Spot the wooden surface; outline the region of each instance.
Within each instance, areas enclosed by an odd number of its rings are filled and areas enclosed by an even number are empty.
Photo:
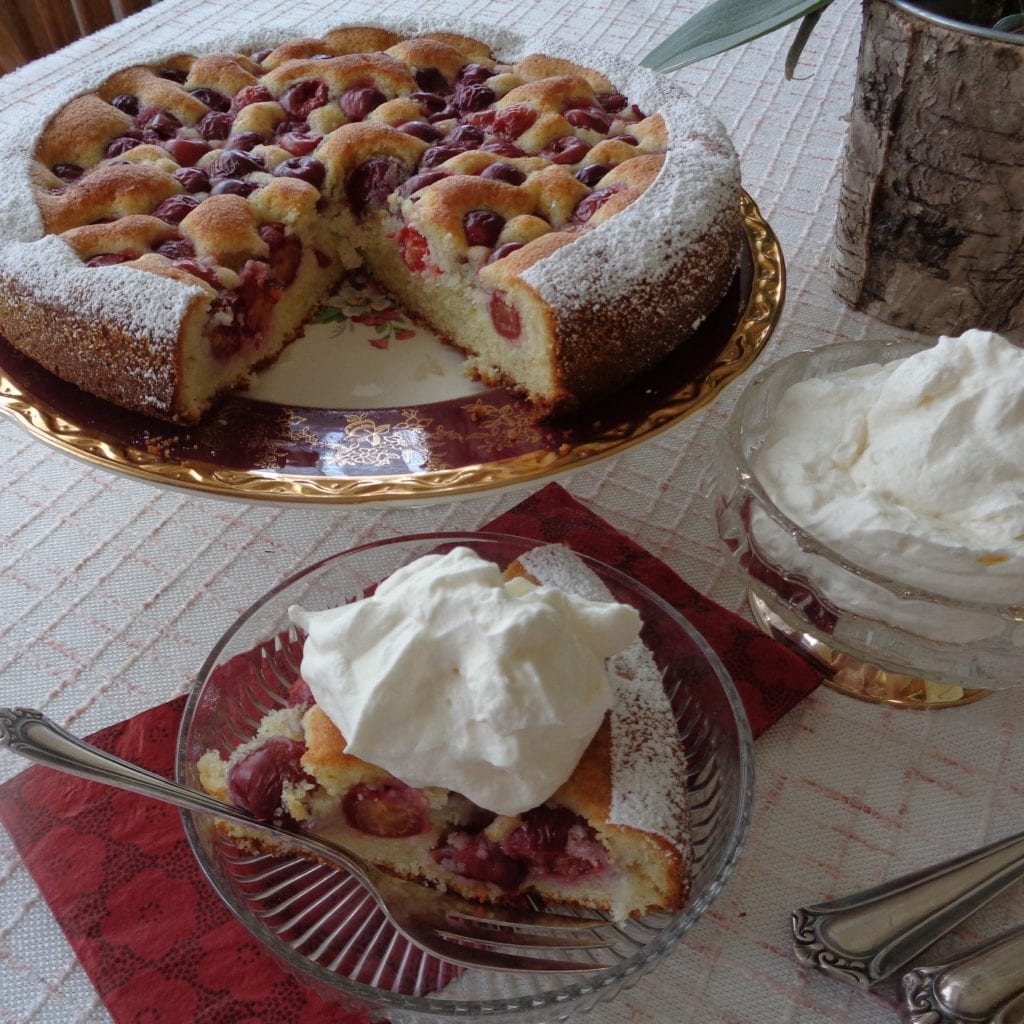
[[[3,16],[0,20],[0,73],[7,73],[30,61],[53,52],[82,37],[149,6],[153,0],[3,0]]]

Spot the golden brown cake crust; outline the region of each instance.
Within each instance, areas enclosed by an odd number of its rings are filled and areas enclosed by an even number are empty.
[[[44,232],[67,243],[66,257],[106,269],[88,303],[70,304],[86,285],[80,274],[35,273],[0,239],[0,280],[10,283],[0,311],[0,329],[18,349],[82,388],[136,411],[193,423],[220,392],[277,353],[302,317],[274,313],[275,303],[305,302],[307,317],[343,264],[389,237],[415,276],[420,242],[402,235],[405,224],[416,229],[427,250],[427,286],[446,272],[463,282],[449,290],[491,310],[490,327],[473,313],[460,334],[457,314],[433,321],[425,295],[411,311],[471,356],[469,373],[520,392],[542,415],[571,412],[615,390],[678,346],[726,292],[740,245],[736,157],[719,124],[662,79],[608,58],[616,73],[594,69],[571,47],[545,46],[497,57],[483,38],[444,30],[406,38],[386,26],[328,28],[257,54],[184,52],[117,70],[95,88],[60,106],[44,126],[26,170]],[[130,269],[199,289],[203,301],[163,290],[147,312]],[[525,375],[501,350],[525,329],[536,368]],[[500,228],[470,231],[467,218],[496,214]],[[383,282],[409,297],[419,282]],[[57,351],[75,337],[93,338],[74,352]],[[138,381],[113,381],[110,362]],[[627,78],[639,91],[635,97],[615,92]],[[326,266],[318,286],[311,252]],[[495,333],[478,352],[475,339],[482,331]],[[68,323],[54,330],[40,329],[63,314]],[[424,177],[414,194],[402,183]],[[94,330],[82,321],[100,310]],[[66,258],[51,245],[39,251]]]

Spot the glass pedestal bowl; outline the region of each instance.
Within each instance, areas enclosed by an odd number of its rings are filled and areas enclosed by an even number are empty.
[[[841,553],[812,537],[778,508],[758,478],[757,457],[769,431],[781,396],[793,383],[872,363],[884,364],[919,352],[928,346],[910,342],[865,341],[838,344],[786,357],[752,379],[741,395],[720,437],[707,487],[723,553],[745,582],[754,616],[764,630],[795,644],[824,664],[832,685],[857,697],[904,706],[933,707],[967,703],[994,689],[1024,684],[1024,608],[961,601],[919,589],[859,565],[851,551]]]
[[[680,912],[655,914],[601,930],[611,938],[610,969],[565,975],[461,971],[420,953],[395,931],[351,876],[298,858],[248,855],[225,841],[208,817],[183,813],[186,834],[203,872],[234,914],[292,974],[324,999],[398,1024],[467,1018],[519,1024],[560,1020],[609,998],[653,969],[705,913],[735,867],[749,823],[753,781],[752,743],[745,713],[728,673],[701,635],[679,614],[643,585],[613,568],[580,556],[616,600],[634,605],[643,619],[642,638],[659,666],[677,721],[687,760],[688,797],[694,853],[689,901]],[[363,596],[372,587],[415,558],[462,544],[503,567],[537,544],[525,539],[493,534],[423,534],[366,545],[329,558],[293,576],[255,603],[227,632],[208,657],[184,713],[177,754],[177,778],[186,785],[199,789],[196,761],[209,748],[224,753],[252,736],[261,716],[287,703],[302,644],[286,613],[293,602],[310,609],[330,608]],[[396,707],[395,714],[415,713],[415,709]]]

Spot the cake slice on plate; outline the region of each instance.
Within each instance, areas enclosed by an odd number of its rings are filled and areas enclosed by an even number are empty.
[[[684,757],[674,715],[650,652],[639,638],[636,610],[613,601],[596,576],[567,549],[553,545],[530,551],[504,573],[464,548],[411,563],[378,587],[373,597],[323,613],[295,613],[309,629],[302,670],[289,706],[266,715],[253,739],[231,752],[209,751],[199,762],[201,782],[211,794],[244,807],[261,817],[287,820],[341,843],[386,871],[486,902],[514,902],[531,893],[548,903],[594,908],[621,918],[682,907],[688,891],[690,862]],[[222,824],[236,843],[266,849],[266,841]],[[379,628],[390,623],[395,633],[386,641]],[[498,670],[476,670],[488,662]]]

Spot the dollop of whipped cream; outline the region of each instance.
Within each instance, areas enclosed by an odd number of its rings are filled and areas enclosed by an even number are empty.
[[[792,521],[854,563],[898,583],[961,601],[993,605],[1020,604],[1024,597],[1024,351],[997,334],[971,329],[958,338],[941,337],[935,346],[884,366],[873,364],[795,384],[783,395],[756,463],[757,474],[770,497]]]
[[[543,802],[569,777],[613,702],[613,690],[604,661],[635,640],[641,625],[638,611],[627,605],[586,599],[519,578],[505,581],[499,568],[464,546],[442,555],[427,555],[398,570],[365,599],[322,611],[309,611],[297,605],[288,609],[292,621],[307,633],[301,671],[320,707],[346,738],[348,752],[384,769],[412,787],[446,787],[499,814],[516,815]]]

